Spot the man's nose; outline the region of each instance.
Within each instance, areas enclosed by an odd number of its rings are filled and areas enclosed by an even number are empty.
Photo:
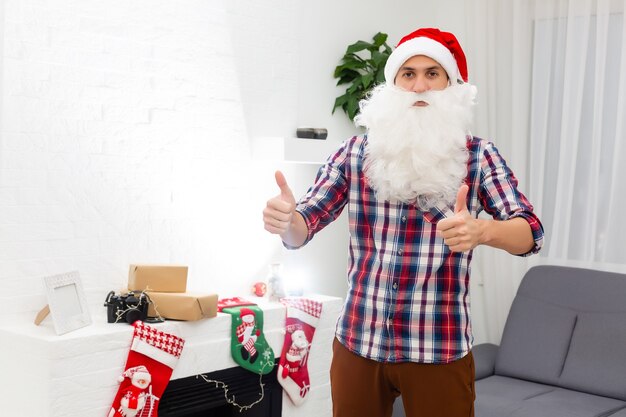
[[[430,87],[425,77],[419,76],[417,77],[416,77],[415,81],[412,87],[412,91],[416,93],[422,93],[430,89]]]

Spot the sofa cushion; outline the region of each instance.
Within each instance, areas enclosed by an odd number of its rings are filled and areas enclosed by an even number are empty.
[[[548,392],[552,391],[554,387],[513,378],[504,377],[495,375],[476,381],[475,384],[476,397],[475,404],[475,415],[478,417],[497,417],[508,416],[513,412],[521,407],[521,403],[526,399]]]
[[[626,312],[626,305],[624,298],[626,291],[626,274],[621,274],[588,269],[557,266],[542,265],[530,268],[522,281],[518,290],[518,295],[528,296],[548,302],[553,305],[563,306],[576,311],[615,312]]]
[[[493,376],[476,382],[476,389],[475,416],[480,417],[593,417],[605,416],[626,406],[626,402],[618,400],[579,392],[507,377]]]
[[[564,364],[576,318],[576,313],[568,308],[553,305],[541,300],[518,294],[514,301],[507,319],[495,365],[495,374],[520,378],[532,381],[557,385]]]
[[[607,416],[614,417],[626,417],[626,408],[625,408],[623,408],[616,412],[616,413],[610,414]],[[626,405],[624,406],[626,407]]]
[[[580,313],[575,326],[569,350],[560,380],[559,385],[570,388],[600,395],[626,400],[626,313]]]

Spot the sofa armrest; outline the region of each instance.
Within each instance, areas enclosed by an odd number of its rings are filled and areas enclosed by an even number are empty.
[[[475,366],[475,379],[478,380],[490,376],[494,374],[496,358],[499,346],[489,343],[485,343],[474,346],[472,350]]]

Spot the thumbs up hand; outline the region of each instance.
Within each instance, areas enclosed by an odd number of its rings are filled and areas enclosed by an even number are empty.
[[[464,252],[474,249],[481,241],[481,234],[480,221],[472,217],[467,207],[467,195],[469,187],[465,184],[462,184],[458,191],[453,216],[439,221],[437,225],[437,235],[443,238],[446,245],[454,252]]]
[[[455,208],[454,210],[455,214],[465,211],[469,214],[469,210],[468,210],[466,201],[467,199],[467,195],[469,188],[466,184],[462,184],[457,192],[457,196],[455,204]]]
[[[292,192],[282,172],[277,170],[275,174],[276,183],[280,190],[279,194],[267,201],[267,205],[263,211],[264,226],[266,230],[273,234],[283,235],[284,233],[288,232],[292,224],[293,217],[295,210],[296,202]]]

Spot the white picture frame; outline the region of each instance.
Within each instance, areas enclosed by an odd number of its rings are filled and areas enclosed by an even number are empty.
[[[86,298],[78,270],[66,273],[44,277],[44,279],[50,312],[54,326],[55,332],[59,335],[90,325],[92,321],[88,308]]]

